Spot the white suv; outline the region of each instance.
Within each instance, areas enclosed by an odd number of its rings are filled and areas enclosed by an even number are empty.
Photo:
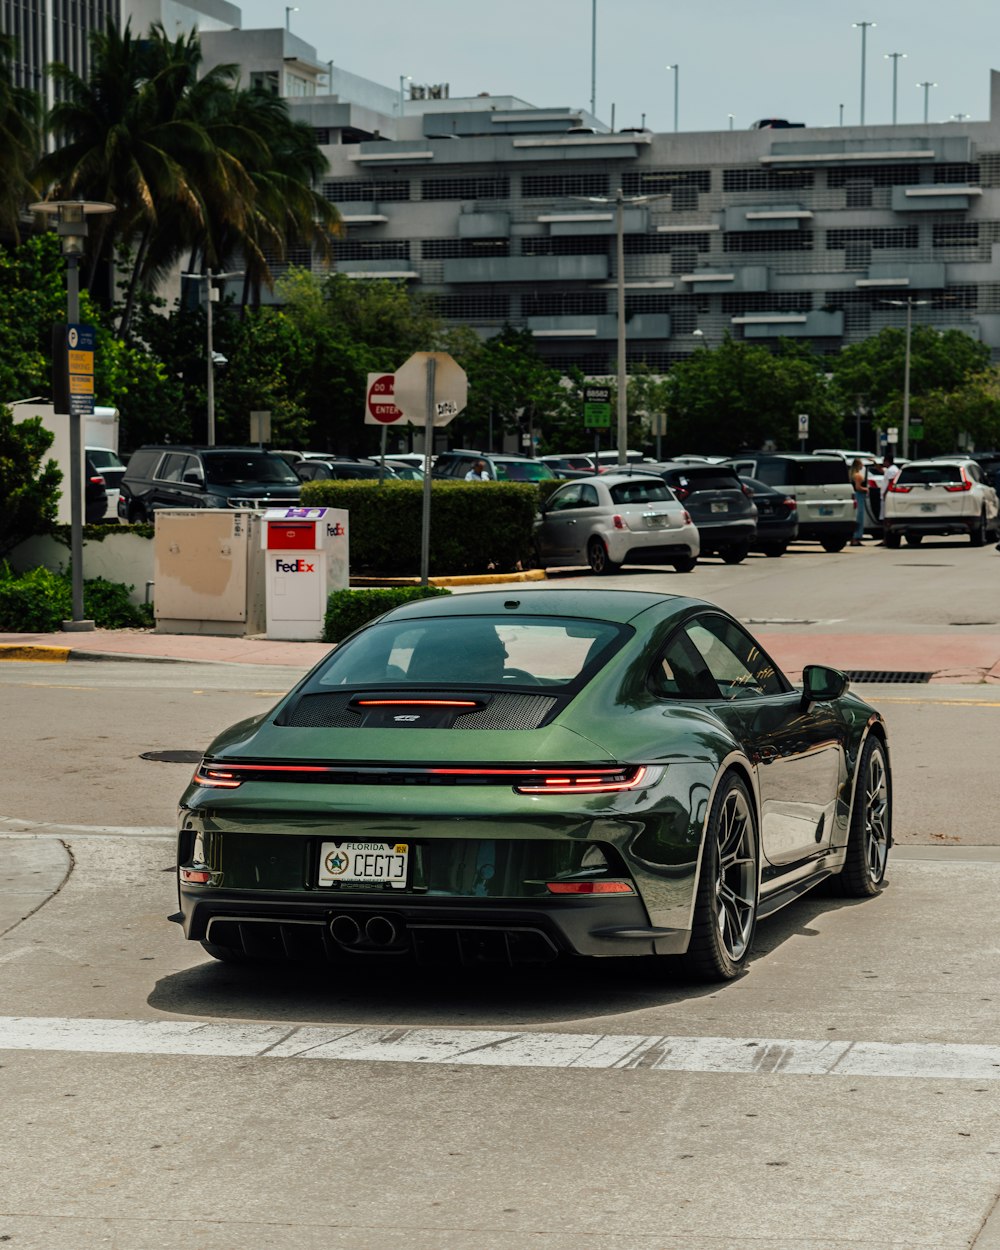
[[[883,522],[885,546],[896,548],[904,537],[909,545],[918,545],[925,535],[968,535],[973,546],[982,546],[991,534],[995,536],[1000,528],[1000,508],[996,491],[986,481],[979,465],[967,457],[953,456],[909,461],[888,487],[885,497]]]

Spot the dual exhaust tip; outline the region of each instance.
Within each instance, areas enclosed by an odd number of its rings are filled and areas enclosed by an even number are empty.
[[[364,944],[376,948],[389,948],[399,941],[399,929],[396,923],[388,917],[376,915],[371,917],[362,925],[354,917],[347,915],[338,915],[330,923],[330,930],[333,937],[341,946],[354,947]]]

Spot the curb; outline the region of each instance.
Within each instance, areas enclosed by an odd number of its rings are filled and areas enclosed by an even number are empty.
[[[428,578],[429,585],[446,587],[450,586],[489,585],[548,580],[546,572],[542,568],[508,573],[433,576]],[[368,578],[351,576],[351,588],[369,588],[403,586],[420,586],[421,580],[417,577],[374,577]]]
[[[43,662],[53,663],[66,662],[72,656],[76,657],[71,648],[48,645],[20,644],[0,644],[0,661]]]

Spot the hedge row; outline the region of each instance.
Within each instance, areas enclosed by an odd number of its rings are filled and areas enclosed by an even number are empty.
[[[533,549],[533,528],[540,497],[535,484],[485,482],[473,483],[440,481],[432,484],[429,572],[433,575],[470,574],[530,567]],[[353,572],[411,575],[420,569],[423,483],[407,481],[377,483],[362,481],[330,481],[303,483],[301,504],[346,509],[349,513],[350,566]]]
[[[447,588],[431,586],[393,587],[335,591],[329,594],[324,624],[323,641],[337,643],[368,622],[394,608],[411,601],[452,594]]]
[[[45,633],[59,630],[63,621],[72,618],[72,583],[69,574],[52,572],[42,566],[16,575],[6,562],[0,562],[0,631],[22,633]],[[135,607],[128,597],[133,587],[96,578],[83,581],[83,614],[100,628],[148,627],[152,625],[152,612],[148,606]]]

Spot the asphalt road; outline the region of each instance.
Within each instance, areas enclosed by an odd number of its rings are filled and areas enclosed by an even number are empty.
[[[651,961],[609,960],[524,974],[253,971],[216,964],[165,920],[174,905],[170,824],[191,764],[142,759],[144,752],[197,750],[230,721],[264,710],[297,673],[249,666],[73,663],[0,666],[5,745],[0,832],[0,879],[23,847],[46,848],[45,873],[65,884],[47,904],[0,936],[0,1235],[16,1250],[275,1248],[279,1250],[736,1250],[1000,1250],[1000,1017],[996,967],[1000,849],[993,796],[1000,696],[995,686],[863,687],[890,720],[897,788],[897,847],[882,896],[862,903],[812,894],[762,925],[749,975],[723,988],[683,985]],[[955,618],[1000,619],[997,565],[989,553],[952,548],[913,570],[907,561],[934,548],[860,551],[825,564],[821,556],[703,567],[682,583],[747,617],[831,620],[846,586],[861,605],[846,624],[861,631],[991,629]],[[642,571],[629,584],[671,577]]]

